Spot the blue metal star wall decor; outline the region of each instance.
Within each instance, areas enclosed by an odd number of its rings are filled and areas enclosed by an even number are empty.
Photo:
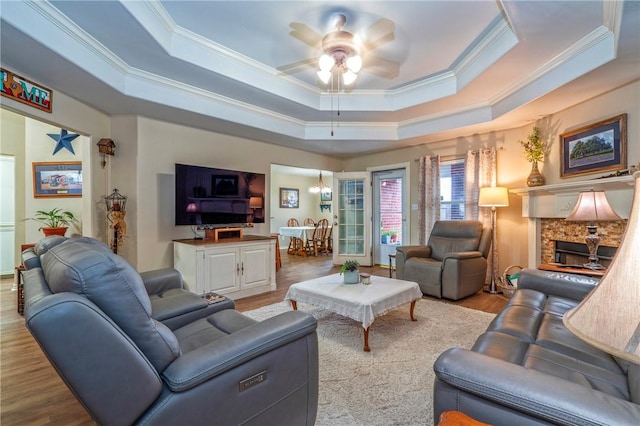
[[[63,148],[68,149],[71,153],[75,155],[75,153],[72,145],[72,141],[80,135],[78,134],[68,134],[68,131],[65,129],[61,129],[60,134],[49,134],[47,135],[56,141],[56,145],[52,155],[54,155],[59,152]]]

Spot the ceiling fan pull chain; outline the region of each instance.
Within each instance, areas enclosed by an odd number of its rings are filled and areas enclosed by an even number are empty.
[[[333,114],[333,109],[334,111],[333,105],[334,85],[334,80],[333,75],[332,73],[331,80],[331,86],[330,90],[331,100],[331,133],[330,133],[332,137],[334,136],[333,121],[334,121]]]

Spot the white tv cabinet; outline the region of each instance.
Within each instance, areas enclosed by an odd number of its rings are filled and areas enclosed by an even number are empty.
[[[182,274],[185,284],[190,291],[200,294],[208,292],[215,292],[226,296],[232,299],[236,299],[276,290],[275,252],[275,240],[269,237],[253,235],[247,235],[239,238],[228,238],[215,241],[209,239],[199,240],[186,239],[174,240],[174,267]]]

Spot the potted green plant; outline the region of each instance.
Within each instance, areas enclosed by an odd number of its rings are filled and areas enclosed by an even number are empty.
[[[42,230],[45,236],[54,235],[59,235],[64,236],[67,230],[69,225],[77,221],[77,220],[73,213],[69,211],[63,210],[60,208],[55,208],[48,211],[38,210],[33,218],[27,218],[30,220],[34,220],[43,224],[44,226],[38,229]]]
[[[390,242],[393,231],[389,230],[385,231],[384,230],[381,234],[381,243],[383,244],[387,244]]]
[[[343,278],[343,284],[354,284],[359,283],[359,262],[355,260],[346,260],[340,270],[340,275],[344,275]]]
[[[527,185],[531,187],[544,185],[545,181],[544,177],[540,172],[538,168],[538,162],[544,162],[545,150],[546,149],[544,141],[541,136],[540,128],[536,127],[533,127],[532,132],[527,137],[527,141],[518,141],[524,149],[526,160],[532,163],[532,169],[527,181]]]

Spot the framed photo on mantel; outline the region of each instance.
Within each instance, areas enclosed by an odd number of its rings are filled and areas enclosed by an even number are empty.
[[[561,170],[560,177],[565,178],[585,174],[616,170],[622,170],[627,168],[627,114],[622,114],[560,135],[561,163]]]

